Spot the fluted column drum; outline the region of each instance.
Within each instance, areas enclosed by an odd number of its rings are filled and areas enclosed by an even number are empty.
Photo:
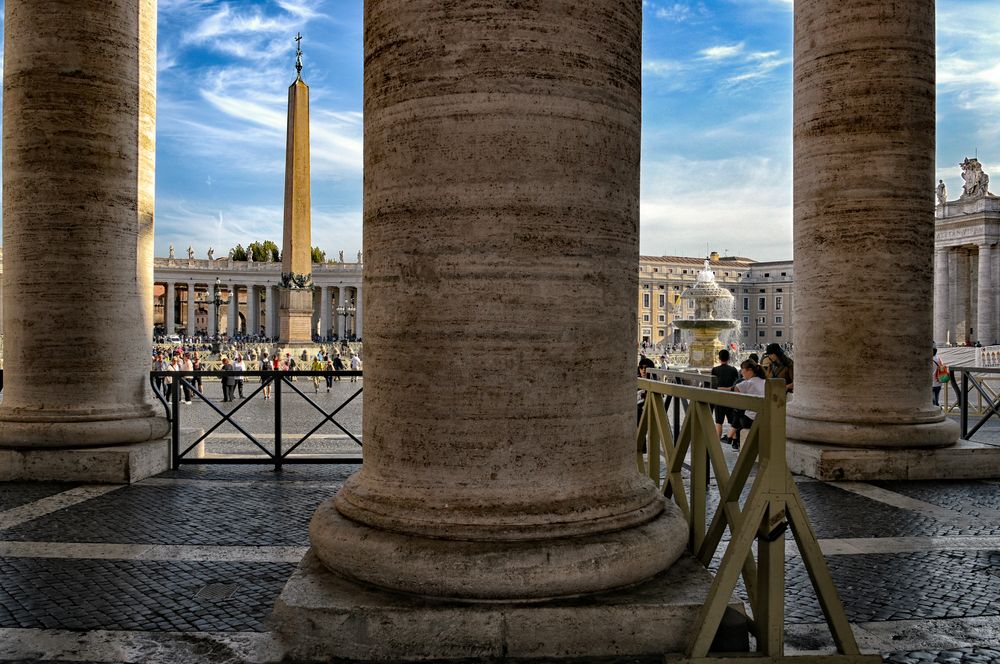
[[[168,423],[156,414],[149,398],[150,347],[153,319],[153,284],[152,261],[155,114],[156,0],[8,0],[5,6],[3,121],[3,199],[5,382],[0,415],[0,445],[22,447],[74,447],[139,442],[166,435]]]
[[[369,0],[365,5],[365,420],[365,465],[313,519],[312,540],[326,566],[355,578],[408,592],[471,598],[543,597],[574,594],[631,584],[669,567],[686,544],[684,521],[635,469],[635,322],[638,254],[642,0],[566,0],[513,4],[499,0],[463,4],[449,0]]]
[[[931,368],[934,219],[935,53],[934,0],[882,3],[869,0],[795,0],[794,123],[794,247],[796,267],[794,399],[789,403],[787,431],[789,439],[861,447],[910,447],[946,445],[957,441],[957,427],[931,405]]]

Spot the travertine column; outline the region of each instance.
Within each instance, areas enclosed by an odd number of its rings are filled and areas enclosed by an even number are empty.
[[[946,247],[935,250],[934,285],[934,340],[936,344],[941,345],[945,344],[948,337],[948,331],[951,327],[951,302],[949,296],[950,285],[949,272],[949,251]]]
[[[365,287],[368,291],[363,468],[313,517],[311,542],[324,564],[355,579],[415,593],[472,598],[512,598],[569,595],[635,583],[668,567],[685,547],[686,531],[676,510],[634,469],[635,376],[633,335],[638,249],[642,0],[553,0],[514,10],[503,0],[463,3],[440,0],[381,0],[365,2]]]
[[[260,313],[258,287],[252,284],[247,286],[247,333],[250,335],[256,335],[260,333]]]
[[[971,319],[970,302],[970,283],[971,279],[969,254],[967,248],[961,247],[956,250],[955,301],[956,312],[955,325],[956,337],[952,340],[955,345],[963,344],[970,336]]]
[[[902,3],[879,3],[868,0],[797,0],[795,6],[794,99],[794,250],[796,261],[796,349],[795,396],[788,407],[787,435],[792,440],[861,447],[913,447],[949,445],[957,440],[957,427],[932,405],[928,379],[933,314],[926,297],[933,288],[934,211],[928,192],[933,189],[935,118],[935,31],[934,0],[912,0]],[[844,363],[845,356],[859,361]]]
[[[213,297],[213,299],[206,302],[207,316],[206,328],[208,336],[212,336],[217,333],[217,329],[219,314],[218,308]],[[208,291],[207,296],[212,296],[212,292]]]
[[[196,329],[195,325],[196,321],[196,290],[194,282],[188,284],[187,297],[187,337],[193,337],[196,333]]]
[[[976,332],[976,337],[983,346],[991,345],[996,341],[995,312],[994,308],[996,295],[993,286],[993,265],[992,246],[987,243],[979,245],[977,292],[978,298]]]
[[[164,308],[164,325],[166,334],[173,334],[175,325],[175,313],[176,299],[174,283],[171,281],[166,284],[166,288]]]
[[[364,298],[363,295],[363,287],[358,287],[356,290],[356,299],[355,304],[356,308],[355,321],[355,334],[360,339],[363,335],[363,312],[364,308],[363,303]]]
[[[992,290],[994,298],[994,328],[999,338],[1000,336],[1000,244],[993,246],[992,256],[993,260],[993,286]]]
[[[144,441],[166,435],[167,423],[151,405],[148,373],[153,314],[152,244],[155,119],[156,2],[149,0],[8,0],[5,6],[3,137],[3,199],[5,382],[0,415],[0,445],[30,447],[83,447]],[[79,290],[52,287],[56,284],[85,284],[88,316],[80,317]],[[80,362],[81,355],[100,361]]]
[[[330,333],[332,324],[331,311],[331,295],[329,287],[324,286],[319,288],[321,297],[320,316],[320,333],[323,338],[327,337]]]

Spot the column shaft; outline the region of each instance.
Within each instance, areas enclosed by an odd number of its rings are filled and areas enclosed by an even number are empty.
[[[955,281],[956,297],[956,308],[955,331],[956,336],[952,343],[959,345],[970,339],[971,314],[970,307],[970,290],[971,286],[970,263],[968,250],[963,247],[956,251],[956,277]]]
[[[992,245],[982,243],[979,247],[978,270],[978,278],[977,282],[978,294],[976,336],[983,346],[992,345],[996,340],[995,315],[995,302],[996,294],[993,288],[993,264]]]
[[[332,324],[331,313],[330,287],[324,286],[320,288],[321,301],[320,312],[321,319],[320,326],[320,335],[325,338],[330,335]]]
[[[189,283],[187,291],[187,337],[193,337],[196,333],[196,329],[195,325],[196,321],[196,289],[194,283]]]
[[[148,373],[153,314],[152,227],[155,133],[156,0],[49,0],[8,0],[5,6],[3,192],[5,382],[0,414],[0,444],[27,447],[81,447],[146,441],[166,434],[167,424],[151,405]],[[69,283],[86,285],[87,316],[81,317],[78,290],[52,287]],[[40,49],[38,39],[58,34]],[[81,355],[102,361],[80,362]]]
[[[174,283],[171,281],[166,284],[166,289],[164,305],[164,325],[166,334],[174,334],[175,322],[176,299]]]
[[[256,335],[260,333],[259,313],[259,294],[256,285],[247,285],[247,303],[246,307],[247,315],[247,333],[250,335]]]
[[[356,296],[355,333],[359,340],[363,335],[363,309],[364,311],[363,302],[363,291],[360,285],[356,290]]]
[[[687,537],[677,513],[635,469],[635,358],[632,338],[637,284],[642,0],[551,0],[512,10],[504,0],[460,4],[435,0],[382,0],[365,3],[365,285],[369,292],[365,374],[364,465],[314,517],[310,537],[324,564],[368,583],[424,594],[493,599],[559,596],[635,583],[666,568],[678,557]]]
[[[948,337],[948,331],[951,326],[951,302],[949,296],[949,252],[947,248],[940,248],[935,251],[934,284],[934,339],[936,344],[941,345],[945,344]]]
[[[227,334],[232,337],[239,332],[239,287],[235,284],[229,287],[229,307],[227,325]]]
[[[337,314],[337,333],[339,339],[343,339],[346,334],[346,317],[338,311]],[[343,286],[338,289],[338,308],[346,308],[348,305],[347,291]]]
[[[903,447],[942,446],[956,442],[958,429],[932,404],[928,381],[933,312],[926,299],[933,288],[934,207],[927,193],[934,174],[935,98],[935,29],[934,0],[887,4],[861,0],[798,0],[795,5],[794,102],[794,247],[796,262],[796,344],[795,399],[789,403],[787,430],[789,439],[859,447]],[[862,360],[863,378],[859,377],[858,363],[842,363],[845,355]],[[893,178],[872,177],[873,173],[893,173]]]

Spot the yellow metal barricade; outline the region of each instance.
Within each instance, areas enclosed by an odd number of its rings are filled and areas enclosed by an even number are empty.
[[[637,464],[681,510],[689,524],[689,551],[708,568],[728,526],[732,533],[685,654],[685,660],[702,664],[725,661],[734,657],[747,658],[747,654],[710,654],[710,648],[737,583],[742,574],[752,613],[750,627],[757,643],[756,658],[785,661],[795,659],[836,663],[879,664],[879,655],[861,655],[794,481],[788,469],[785,454],[785,381],[767,380],[764,398],[640,379],[637,387],[648,392],[637,433]],[[786,657],[784,651],[785,534],[790,527],[838,651],[834,656]],[[714,424],[711,406],[754,411],[758,414],[730,473]],[[675,399],[686,401],[688,407],[675,437],[671,429],[665,401]],[[715,474],[720,506],[708,521],[709,469]],[[756,464],[757,469],[747,500],[741,508],[740,498]],[[687,490],[682,474],[686,458],[691,466]],[[757,559],[751,546],[757,541]]]

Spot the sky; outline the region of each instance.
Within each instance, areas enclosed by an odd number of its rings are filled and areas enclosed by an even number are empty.
[[[191,244],[200,258],[211,245],[221,257],[235,244],[281,237],[287,88],[294,79],[294,34],[303,33],[304,77],[311,89],[313,242],[333,258],[341,249],[350,261],[362,243],[362,0],[159,0],[156,240],[156,256],[165,256],[171,243],[180,257]],[[791,100],[792,4],[791,0],[644,0],[643,71],[643,154],[641,170],[641,252],[645,255],[704,256],[708,250],[765,261],[792,258],[791,201]],[[938,44],[937,165],[953,199],[961,192],[959,161],[976,153],[1000,189],[1000,44],[1000,17],[995,0],[937,0]]]

